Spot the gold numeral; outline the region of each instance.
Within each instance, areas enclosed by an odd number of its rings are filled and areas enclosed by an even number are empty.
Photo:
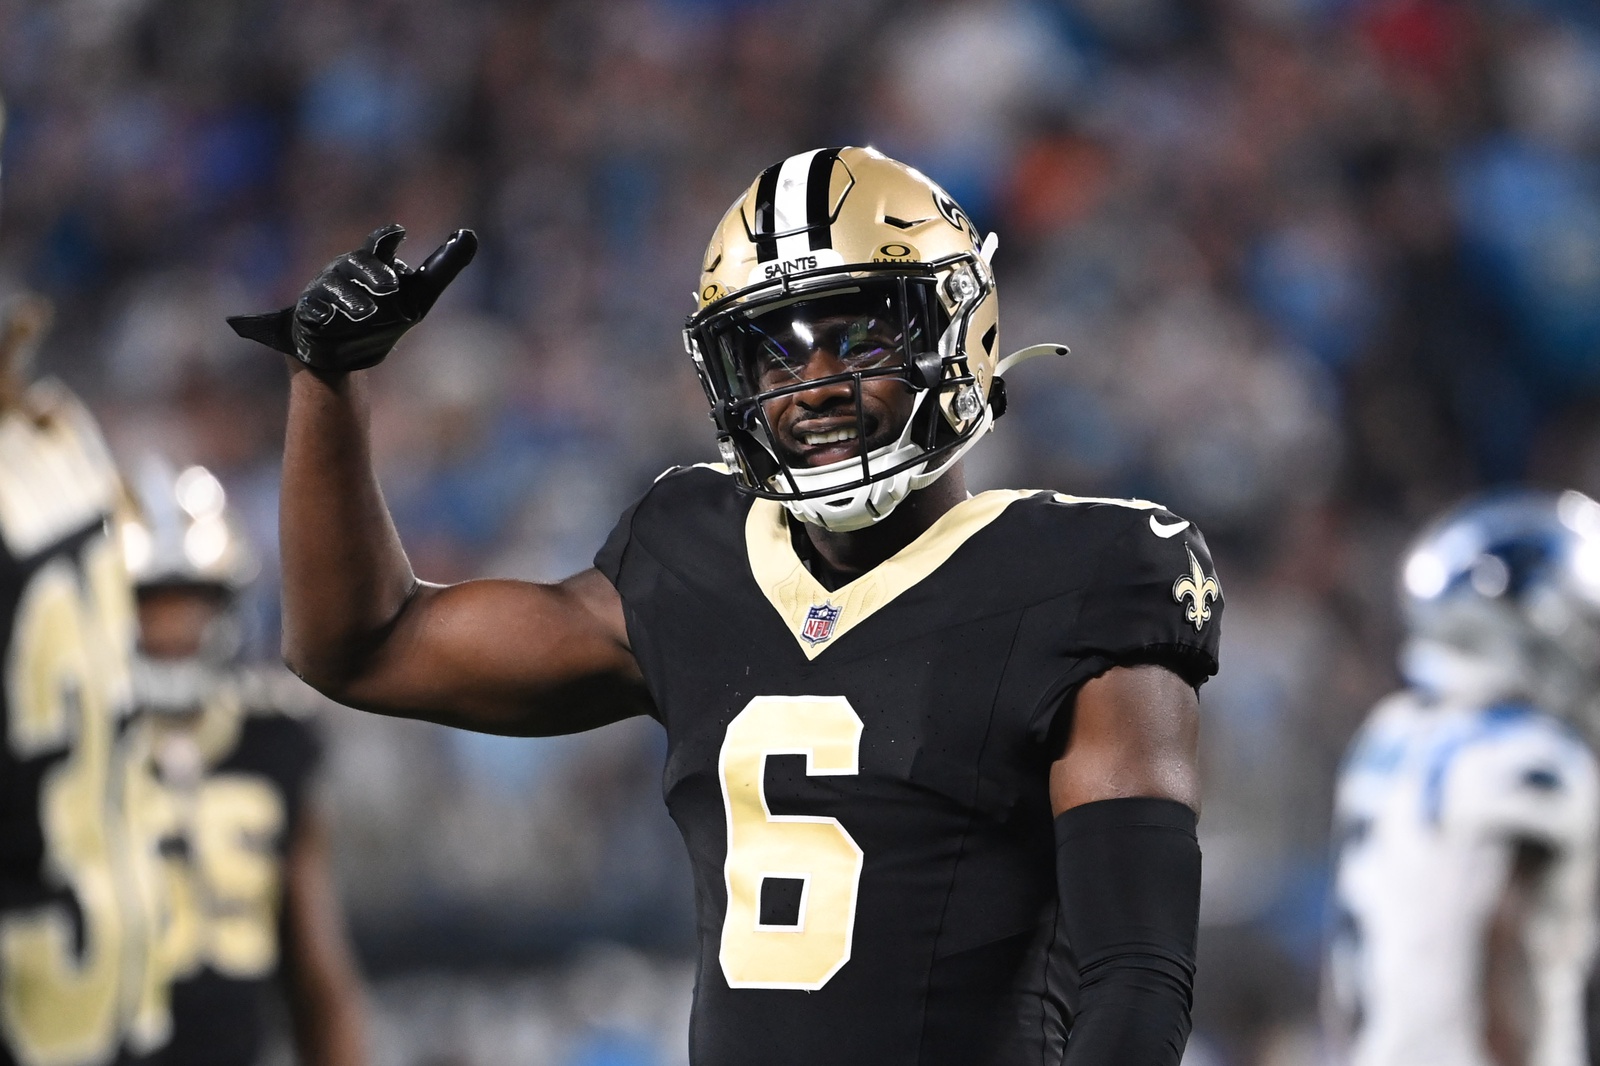
[[[773,754],[804,754],[807,775],[856,775],[863,722],[843,696],[756,696],[729,724],[719,760],[728,841],[725,875],[728,898],[719,958],[729,987],[819,990],[850,958],[859,880],[863,864],[863,852],[836,818],[770,814],[763,788],[766,759]],[[760,924],[761,883],[769,877],[803,881],[798,922],[791,927]]]
[[[126,604],[116,604],[115,561],[100,558],[111,551],[106,540],[91,543],[85,569],[92,576],[87,591],[66,559],[49,563],[33,576],[18,605],[14,636],[4,662],[9,712],[7,743],[24,760],[65,748],[65,757],[50,767],[40,783],[39,813],[45,845],[44,876],[48,881],[71,889],[81,913],[81,937],[65,908],[54,905],[10,913],[0,919],[0,1024],[16,1057],[28,1066],[43,1066],[104,1060],[114,1051],[122,1030],[126,923],[119,890],[121,838],[113,795],[114,717],[126,677],[125,648],[116,648],[117,626],[132,617]]]
[[[142,1018],[157,1019],[168,1006],[170,982],[192,977],[203,965],[234,979],[269,977],[279,961],[278,923],[283,866],[277,850],[287,821],[283,799],[270,782],[253,774],[219,773],[188,789],[171,786],[149,774],[129,776],[137,789],[138,836],[149,861],[145,884],[150,927],[156,931],[146,975]],[[163,853],[162,842],[187,841],[181,853]]]
[[[277,922],[281,865],[275,849],[287,815],[280,795],[266,780],[243,774],[220,774],[203,782],[199,799],[195,839],[202,890],[208,898],[205,954],[217,972],[242,979],[269,975],[278,959]]]

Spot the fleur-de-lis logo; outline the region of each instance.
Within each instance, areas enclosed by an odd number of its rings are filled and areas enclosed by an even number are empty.
[[[1185,549],[1189,559],[1190,571],[1175,582],[1173,588],[1173,597],[1181,606],[1187,597],[1190,601],[1185,610],[1185,618],[1192,623],[1198,632],[1213,615],[1209,600],[1220,600],[1220,587],[1215,578],[1206,575],[1191,549],[1186,544]]]

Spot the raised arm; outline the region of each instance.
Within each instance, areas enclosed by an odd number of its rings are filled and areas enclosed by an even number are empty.
[[[400,543],[373,472],[367,432],[366,389],[358,374],[323,379],[301,367],[292,376],[280,515],[285,659],[296,673],[335,700],[367,710],[497,733],[540,736],[577,731],[648,711],[648,700],[627,642],[620,597],[604,576],[591,569],[553,586],[511,581],[473,581],[447,587],[418,582]]]
[[[237,331],[293,356],[280,515],[286,662],[306,681],[337,701],[375,712],[506,734],[545,735],[577,731],[647,711],[650,704],[628,645],[619,596],[602,575],[590,570],[555,585],[483,580],[445,587],[423,583],[414,576],[382,497],[371,461],[365,388],[356,370],[378,362],[471,257],[475,241],[458,233],[416,271],[393,258],[403,231],[397,226],[375,231],[364,248],[334,261],[289,310],[230,321]]]

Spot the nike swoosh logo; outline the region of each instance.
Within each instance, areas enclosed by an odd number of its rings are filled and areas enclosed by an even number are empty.
[[[1152,532],[1157,536],[1164,539],[1172,537],[1190,526],[1190,522],[1185,519],[1169,525],[1159,521],[1153,514],[1149,519],[1149,525]]]

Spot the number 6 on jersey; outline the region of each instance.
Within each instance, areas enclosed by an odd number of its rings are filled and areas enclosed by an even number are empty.
[[[731,988],[819,989],[849,960],[863,852],[837,819],[831,817],[770,814],[763,787],[766,758],[774,754],[804,754],[808,776],[857,774],[862,721],[842,696],[754,697],[729,724],[718,760],[729,841],[724,869],[728,900],[720,946],[720,965]],[[793,925],[761,923],[762,883],[769,878],[802,881],[798,917]]]

